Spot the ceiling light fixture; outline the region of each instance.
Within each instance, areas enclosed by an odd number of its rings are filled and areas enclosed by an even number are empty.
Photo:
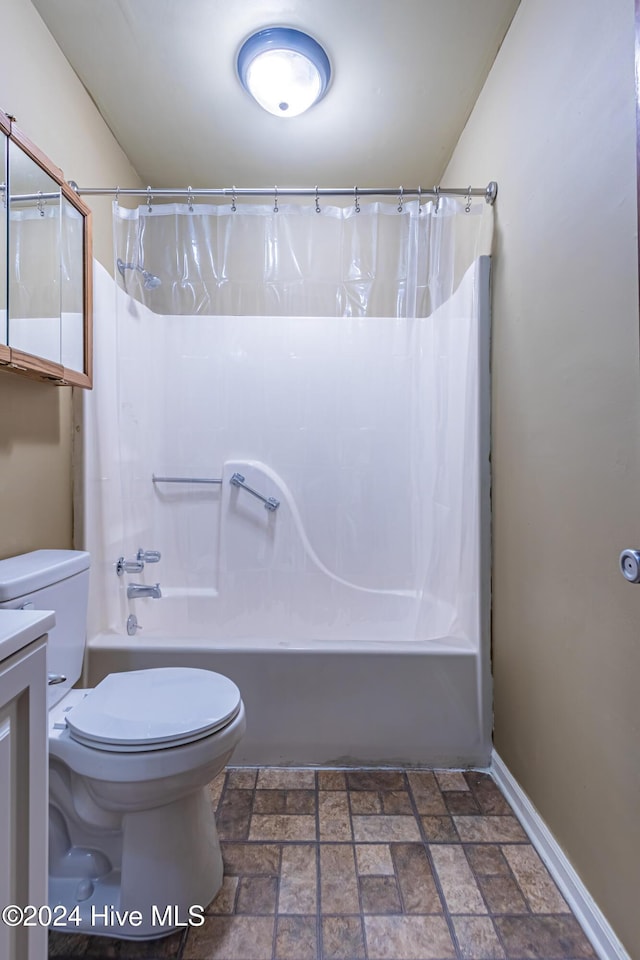
[[[240,49],[237,60],[238,75],[244,87],[263,108],[274,115],[282,117],[295,117],[306,111],[324,95],[328,87],[331,74],[329,59],[320,44],[307,34],[292,28],[270,27],[261,30],[248,38]]]

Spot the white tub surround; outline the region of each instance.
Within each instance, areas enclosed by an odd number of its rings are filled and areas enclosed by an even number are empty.
[[[195,231],[203,224],[185,221],[188,211],[174,207],[144,218],[145,268],[162,279],[162,285],[143,291],[132,274],[124,279],[140,301],[96,271],[96,385],[84,402],[84,540],[93,557],[87,680],[90,684],[110,671],[154,664],[198,664],[232,676],[246,695],[248,731],[236,763],[363,763],[463,765],[488,763],[491,732],[488,625],[489,597],[489,431],[488,420],[489,266],[484,203],[470,208],[446,198],[436,214],[432,204],[399,213],[380,204],[357,220],[352,213],[313,215],[329,238],[336,223],[362,253],[351,264],[356,273],[372,268],[376,282],[331,281],[337,315],[318,315],[319,304],[327,305],[321,278],[306,302],[289,289],[283,270],[295,252],[296,230],[316,223],[305,214],[257,214],[256,227],[275,242],[293,244],[272,267],[284,316],[247,315],[244,283],[254,282],[245,262],[230,255],[234,275],[218,289],[210,276],[197,282],[191,260],[180,282],[163,262],[157,224]],[[140,549],[160,551],[161,560],[116,576],[117,558],[134,561]],[[117,211],[117,231],[126,231],[122,261],[132,261],[136,218]],[[400,256],[397,274],[388,281],[380,274],[383,250]],[[223,214],[210,214],[218,232],[252,224],[239,211],[236,226],[221,225]],[[140,596],[131,586],[157,584],[161,597]],[[238,314],[216,314],[218,293],[229,310],[237,294]],[[187,313],[186,288],[198,291],[198,308]],[[331,245],[323,244],[320,261],[332,273]],[[291,315],[289,307],[307,303],[309,316]],[[379,243],[376,256],[367,245],[374,226]],[[456,234],[466,254],[446,243]],[[211,258],[222,255],[212,239]],[[367,312],[376,302],[384,315]]]

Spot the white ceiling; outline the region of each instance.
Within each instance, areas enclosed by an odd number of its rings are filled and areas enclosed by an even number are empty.
[[[89,0],[32,0],[145,184],[161,187],[208,186],[395,186],[432,186],[438,182],[487,75],[520,0]],[[234,71],[238,49],[249,34],[268,25],[294,26],[311,34],[324,46],[332,64],[332,82],[326,97],[305,115],[287,120],[266,114],[243,90]]]

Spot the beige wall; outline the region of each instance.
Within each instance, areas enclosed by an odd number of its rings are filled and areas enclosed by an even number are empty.
[[[499,182],[493,328],[494,612],[495,748],[541,813],[632,957],[640,957],[640,763],[640,586],[628,585],[617,571],[618,553],[625,547],[640,547],[640,378],[636,224],[633,0],[523,0],[442,182]]]
[[[4,38],[0,60],[0,109],[15,116],[20,127],[64,172],[65,176],[83,185],[139,185],[139,179],[29,0],[2,0],[2,34]],[[71,390],[28,381],[0,368],[0,558],[31,549],[72,546]],[[112,266],[110,201],[88,199],[94,211],[95,256],[108,267]]]

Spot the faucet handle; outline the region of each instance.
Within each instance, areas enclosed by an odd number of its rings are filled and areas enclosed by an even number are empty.
[[[143,563],[158,563],[161,559],[161,551],[150,550],[146,551],[142,548],[139,548],[137,555],[137,560]]]
[[[116,564],[116,572],[119,577],[126,573],[138,573],[142,571],[144,567],[144,562],[142,558],[138,556],[136,560],[127,560],[121,555]]]

